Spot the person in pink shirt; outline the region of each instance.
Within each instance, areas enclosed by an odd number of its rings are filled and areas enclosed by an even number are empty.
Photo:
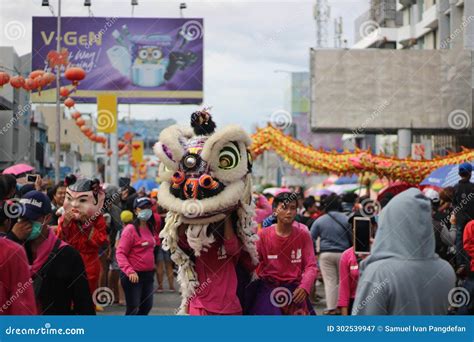
[[[36,315],[37,311],[35,299],[28,261],[24,248],[18,244],[5,238],[0,238],[0,315]]]
[[[259,232],[259,239],[256,244],[260,262],[256,270],[259,279],[254,284],[255,298],[249,313],[257,315],[314,315],[315,313],[309,301],[308,296],[317,276],[316,259],[312,240],[307,227],[295,221],[298,204],[296,195],[291,193],[281,193],[275,197],[274,204],[277,223]]]
[[[219,222],[214,225],[214,231],[215,241],[207,250],[203,250],[199,256],[195,257],[195,268],[200,285],[196,290],[194,294],[189,301],[188,308],[189,315],[238,315],[242,314],[242,307],[237,294],[237,290],[238,282],[236,268],[238,262],[241,254],[242,244],[234,232],[232,215],[228,215],[224,221]],[[185,233],[186,225],[182,225],[179,230],[179,246],[186,252],[191,253],[191,249],[187,242]]]
[[[338,306],[341,310],[341,315],[350,315],[356,292],[357,285],[359,277],[359,270],[358,261],[356,256],[354,252],[354,248],[352,247],[343,252],[341,256],[339,267],[339,285]]]
[[[133,223],[124,227],[116,253],[116,258],[121,271],[121,282],[125,293],[126,305],[126,315],[147,315],[150,311],[153,305],[153,283],[155,266],[154,253],[154,249],[160,242],[158,235],[158,228],[161,222],[155,222],[160,219],[158,215],[154,215],[151,209],[152,203],[150,199],[146,197],[141,197],[134,200],[134,207],[136,218]]]

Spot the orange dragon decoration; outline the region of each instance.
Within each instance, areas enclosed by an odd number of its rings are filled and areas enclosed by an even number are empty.
[[[284,134],[281,130],[269,125],[268,127],[258,130],[252,137],[252,143],[250,150],[254,159],[266,150],[273,150],[290,165],[299,170],[306,173],[334,173],[339,175],[352,174],[360,174],[366,172],[371,172],[381,177],[386,177],[391,180],[398,180],[417,185],[433,171],[441,166],[461,163],[474,160],[474,150],[463,148],[461,152],[442,157],[438,156],[430,160],[414,160],[410,158],[402,159],[381,154],[376,155],[367,150],[357,150],[353,152],[346,151],[342,152],[318,150],[311,146],[306,145],[290,136]]]

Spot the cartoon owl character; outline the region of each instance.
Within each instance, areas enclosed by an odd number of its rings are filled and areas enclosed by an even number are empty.
[[[135,64],[159,64],[163,56],[161,49],[155,46],[143,46],[138,49],[137,57],[135,61]]]
[[[159,204],[168,210],[165,226],[160,235],[163,239],[163,248],[171,251],[173,261],[179,266],[178,277],[181,286],[182,298],[180,313],[184,313],[186,304],[193,295],[199,284],[192,259],[178,247],[178,229],[182,223],[189,225],[186,232],[187,240],[195,255],[199,256],[203,249],[210,246],[215,240],[213,234],[208,229],[212,224],[223,220],[230,211],[234,211],[237,215],[236,233],[242,242],[244,250],[249,254],[254,264],[259,263],[255,246],[256,236],[256,223],[254,219],[254,204],[252,200],[251,159],[248,149],[251,143],[250,137],[240,126],[232,125],[216,131],[210,114],[206,110],[193,113],[191,120],[192,129],[175,125],[162,131],[159,141],[153,149],[161,161],[159,176],[162,181],[158,198]]]

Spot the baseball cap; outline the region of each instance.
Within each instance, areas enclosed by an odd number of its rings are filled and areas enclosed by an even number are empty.
[[[147,207],[152,205],[152,201],[147,197],[139,197],[141,198],[137,198],[134,200],[133,207],[134,209],[138,208],[142,209],[141,208]]]
[[[424,194],[427,198],[431,200],[432,203],[439,203],[440,201],[440,197],[439,192],[438,192],[433,189],[429,188],[430,189],[425,189]]]
[[[472,171],[472,167],[471,163],[467,162],[465,162],[459,165],[459,173],[471,173]]]
[[[51,212],[52,209],[50,200],[44,193],[34,190],[25,194],[19,201],[22,206],[22,211],[20,217],[25,218],[29,220],[35,220],[42,216],[52,213]]]

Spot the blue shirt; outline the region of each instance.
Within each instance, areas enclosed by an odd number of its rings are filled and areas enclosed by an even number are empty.
[[[311,228],[311,235],[315,242],[319,236],[320,239],[320,252],[342,252],[351,247],[352,245],[352,236],[351,227],[348,222],[348,216],[342,212],[332,211],[316,219]]]

